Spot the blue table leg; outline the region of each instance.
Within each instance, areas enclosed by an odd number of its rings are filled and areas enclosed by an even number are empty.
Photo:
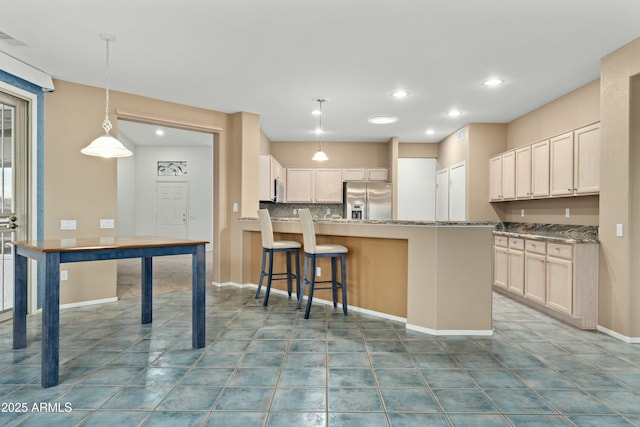
[[[141,279],[142,283],[142,298],[141,305],[142,309],[141,318],[141,324],[147,324],[152,322],[152,257],[142,257],[142,263]]]
[[[46,254],[45,261],[44,288],[42,318],[42,386],[45,388],[58,385],[59,379],[59,313],[60,291],[59,285],[60,259],[60,252],[50,252]]]
[[[197,245],[196,250],[192,256],[192,347],[197,349],[205,346],[205,291],[206,270],[205,249],[205,245]]]
[[[17,254],[14,246],[14,296],[13,319],[13,349],[25,348],[27,344],[26,322],[27,304],[27,258]]]

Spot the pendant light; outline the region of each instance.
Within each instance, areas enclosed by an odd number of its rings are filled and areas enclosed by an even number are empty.
[[[115,37],[108,34],[101,34],[100,38],[106,42],[106,80],[105,117],[102,126],[105,131],[105,134],[97,138],[87,146],[81,150],[81,153],[92,156],[96,156],[105,158],[128,157],[134,154],[129,150],[119,141],[108,133],[112,130],[112,125],[109,119],[109,86],[110,82],[109,75],[109,42],[114,41]]]
[[[317,131],[319,135],[319,149],[312,158],[312,160],[317,161],[325,161],[329,160],[327,156],[322,149],[322,139],[323,135],[322,118],[323,117],[322,106],[323,102],[326,102],[326,99],[322,98],[318,98],[317,100],[319,104],[319,110],[318,108],[319,116],[319,127]]]

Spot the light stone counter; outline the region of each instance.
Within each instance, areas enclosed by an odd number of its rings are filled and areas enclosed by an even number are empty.
[[[492,234],[496,223],[488,222],[462,222],[376,221],[333,219],[319,219],[315,224],[318,243],[340,243],[350,248],[347,260],[349,303],[351,309],[369,311],[392,318],[406,320],[407,328],[437,335],[492,335]],[[261,250],[259,224],[255,218],[244,218],[240,220],[243,231],[243,282],[257,283]],[[272,218],[276,238],[302,241],[299,219]]]

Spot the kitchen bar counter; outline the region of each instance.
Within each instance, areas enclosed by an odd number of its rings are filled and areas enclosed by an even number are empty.
[[[490,335],[492,331],[491,315],[492,293],[492,233],[496,224],[491,222],[436,222],[380,220],[375,221],[335,219],[317,219],[315,227],[318,243],[336,243],[349,247],[347,260],[349,304],[352,308],[367,310],[398,319],[406,319],[407,328],[437,335]],[[240,222],[243,233],[243,283],[257,283],[260,267],[261,244],[259,222],[254,218],[242,218]],[[301,225],[297,218],[272,218],[276,239],[296,240],[302,242]]]
[[[509,237],[532,239],[554,243],[576,244],[577,243],[599,243],[598,236],[598,226],[592,226],[555,224],[519,223],[513,223],[505,222],[497,226],[494,234]]]

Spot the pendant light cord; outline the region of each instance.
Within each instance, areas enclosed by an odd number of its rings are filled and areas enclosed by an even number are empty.
[[[322,151],[323,133],[323,116],[322,105],[324,101],[325,100],[320,99],[319,102],[319,112],[320,110],[319,119],[319,131],[320,129],[319,136],[319,145],[320,151]]]
[[[105,108],[105,118],[103,122],[102,127],[108,135],[111,129],[112,129],[112,125],[109,119],[109,92],[110,84],[109,61],[109,39],[105,40],[106,44],[106,85]]]

